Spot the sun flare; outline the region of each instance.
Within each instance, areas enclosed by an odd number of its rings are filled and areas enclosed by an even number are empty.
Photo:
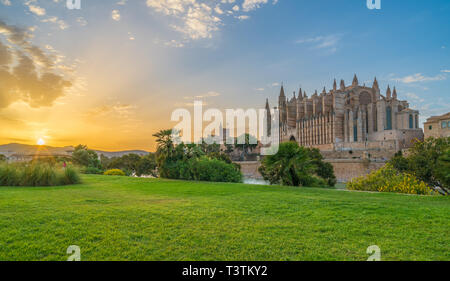
[[[44,145],[45,145],[45,140],[41,138],[40,137],[37,141],[37,145],[41,146]]]

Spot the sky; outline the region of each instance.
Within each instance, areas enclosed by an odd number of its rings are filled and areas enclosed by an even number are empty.
[[[301,87],[310,95],[316,90],[332,87],[333,79],[344,79],[348,85],[356,72],[360,82],[371,86],[376,75],[383,95],[388,85],[396,87],[400,99],[408,100],[412,108],[420,110],[422,123],[428,117],[450,112],[450,1],[446,0],[381,0],[381,9],[368,9],[365,0],[81,0],[81,9],[67,9],[66,0],[0,0],[0,144],[15,142],[35,145],[40,138],[52,146],[85,144],[92,148],[108,150],[142,149],[150,151],[155,149],[153,134],[159,130],[173,127],[175,123],[170,121],[172,111],[177,108],[191,108],[194,100],[202,100],[207,107],[223,109],[232,108],[264,108],[266,98],[275,107],[281,82],[290,96]]]

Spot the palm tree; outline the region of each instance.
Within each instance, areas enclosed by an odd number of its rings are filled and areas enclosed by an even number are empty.
[[[260,170],[266,180],[268,180],[273,184],[278,184],[280,183],[284,185],[295,186],[306,186],[311,183],[314,166],[313,165],[307,151],[303,147],[299,147],[297,143],[292,142],[281,143],[277,154],[268,156],[263,161]]]
[[[171,157],[173,153],[174,149],[174,143],[172,135],[173,130],[171,129],[167,129],[169,130],[161,130],[152,136],[156,137],[156,141],[158,145],[157,150],[158,157],[159,159],[162,155],[163,158]]]

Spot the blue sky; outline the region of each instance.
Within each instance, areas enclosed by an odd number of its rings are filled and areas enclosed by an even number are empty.
[[[57,61],[47,69],[72,82],[70,86],[54,94],[47,104],[31,104],[29,100],[19,98],[0,108],[0,116],[24,125],[23,130],[15,132],[15,136],[0,130],[0,140],[6,142],[32,139],[42,134],[55,144],[83,142],[99,148],[111,149],[130,148],[147,148],[152,141],[151,134],[162,127],[168,127],[172,110],[177,107],[189,107],[195,98],[204,100],[209,106],[221,108],[262,107],[267,97],[274,106],[282,81],[290,94],[301,86],[309,95],[325,86],[329,89],[334,79],[344,79],[348,85],[356,72],[360,82],[370,85],[376,75],[383,92],[389,84],[397,87],[399,98],[408,100],[412,107],[421,110],[422,123],[427,116],[450,112],[450,1],[442,0],[425,1],[381,0],[381,10],[368,10],[365,0],[209,0],[113,0],[81,0],[82,10],[68,10],[64,0],[0,0],[0,19],[9,31],[0,32],[0,41],[7,45],[12,26],[29,32],[28,44],[41,48],[43,55]],[[74,128],[73,133],[64,132],[61,117]],[[115,131],[106,128],[109,121],[117,124]],[[107,141],[97,141],[106,135],[112,135]],[[34,136],[26,136],[25,131],[32,131]],[[24,48],[11,44],[10,48]],[[113,136],[114,132],[123,136]]]

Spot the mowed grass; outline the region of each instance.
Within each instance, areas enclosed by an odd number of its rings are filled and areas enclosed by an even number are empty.
[[[367,246],[378,245],[381,249],[382,260],[450,260],[450,198],[439,196],[411,196],[398,194],[353,192],[311,188],[296,188],[272,186],[255,186],[239,184],[209,183],[99,176],[83,176],[83,184],[63,187],[0,187],[0,260],[66,260],[69,256],[66,252],[69,245],[78,245],[81,249],[81,260],[345,260],[362,261],[368,259]]]

